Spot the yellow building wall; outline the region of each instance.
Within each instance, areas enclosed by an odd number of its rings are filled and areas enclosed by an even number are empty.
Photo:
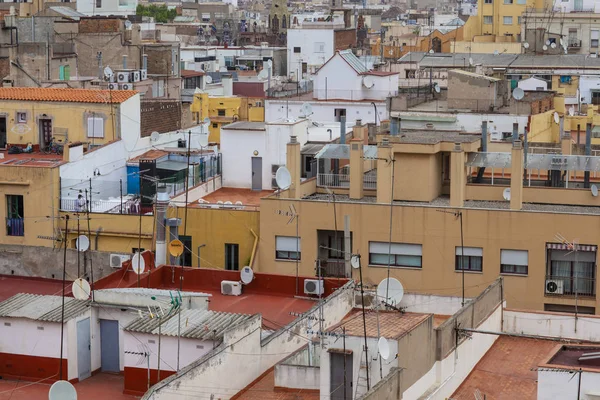
[[[472,53],[477,54],[479,53],[492,54],[496,51],[509,54],[520,54],[522,51],[522,47],[520,43],[513,43],[507,42],[503,43],[489,42],[472,42],[460,41],[452,44],[452,52],[457,53]]]
[[[212,121],[209,130],[209,142],[214,143],[220,143],[220,132],[221,126],[225,125],[234,121],[234,118],[240,119],[240,109],[242,102],[242,98],[237,96],[227,97],[218,96],[220,97],[209,97],[209,117]],[[219,110],[224,110],[225,115],[219,115]]]
[[[559,125],[555,123],[553,118],[554,110],[551,110],[544,113],[537,114],[530,116],[530,121],[528,137],[528,141],[536,143],[555,143],[559,142]]]
[[[0,232],[0,243],[4,244],[53,247],[56,242],[50,239],[39,238],[38,236],[44,236],[51,237],[55,236],[54,227],[59,222],[57,218],[59,183],[59,168],[32,167],[22,166],[0,166],[0,214],[3,218],[4,228]],[[24,236],[8,236],[6,222],[8,215],[6,195],[23,195]]]
[[[0,116],[5,116],[7,120],[7,143],[12,144],[26,145],[30,143],[37,146],[40,142],[39,118],[48,118],[52,120],[53,133],[61,143],[64,139],[64,132],[68,133],[68,142],[75,142],[80,141],[84,143],[103,144],[117,139],[118,126],[117,125],[119,105],[112,105],[113,109],[111,113],[111,105],[107,104],[68,103],[60,102],[11,101],[0,101]],[[104,138],[92,138],[87,136],[88,125],[87,121],[89,117],[103,118],[104,122]],[[26,122],[18,124],[17,112],[26,112]]]
[[[464,246],[483,248],[483,271],[479,273],[465,273],[465,291],[467,297],[476,296],[500,275],[500,249],[524,249],[529,251],[528,276],[505,275],[505,298],[509,307],[543,310],[546,303],[575,305],[575,299],[567,297],[548,297],[544,295],[546,271],[546,243],[554,242],[557,231],[568,238],[578,238],[581,244],[598,244],[597,226],[600,222],[600,216],[502,210],[463,209]],[[399,279],[407,292],[413,292],[460,296],[462,273],[455,271],[455,250],[461,243],[460,222],[454,215],[440,212],[438,207],[408,206],[395,206],[393,210],[392,242],[422,244],[422,268],[391,268],[390,276]],[[285,219],[271,217],[280,209],[288,209],[292,203],[301,217],[299,226],[302,250],[299,275],[314,276],[314,262],[318,257],[317,230],[334,230],[333,209],[326,201],[304,201],[269,198],[261,200],[261,222],[260,263],[254,268],[261,272],[293,275],[296,271],[288,263],[275,260],[275,235],[296,236],[296,227]],[[345,214],[349,216],[352,235],[352,252],[361,254],[363,278],[369,285],[376,284],[387,277],[387,268],[369,266],[369,241],[388,242],[389,205],[342,202],[336,202],[338,224]],[[600,310],[599,295],[597,299],[579,299],[579,305],[596,307],[596,311]],[[596,293],[600,293],[600,280],[596,280]],[[358,271],[353,270],[353,278],[358,280]]]
[[[207,93],[198,93],[194,94],[194,98],[192,103],[190,107],[190,110],[192,114],[192,119],[195,121],[201,121],[205,118],[209,116],[209,98]]]

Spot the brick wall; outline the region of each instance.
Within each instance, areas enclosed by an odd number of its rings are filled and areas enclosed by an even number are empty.
[[[114,18],[94,18],[81,18],[79,25],[79,33],[113,33],[120,32],[124,25],[124,21],[120,19]]]
[[[180,100],[143,100],[141,103],[141,137],[148,137],[154,131],[161,133],[173,131],[181,129],[182,112]]]
[[[343,50],[351,48],[356,46],[357,38],[355,29],[341,29],[334,32],[334,50]]]

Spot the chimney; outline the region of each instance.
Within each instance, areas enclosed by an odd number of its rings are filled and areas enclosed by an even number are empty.
[[[142,69],[146,70],[147,72],[147,66],[148,58],[147,54],[143,54],[142,57]]]
[[[391,117],[390,118],[390,135],[393,136],[398,136],[399,134],[400,126],[399,128],[400,122],[400,118],[398,117],[393,116]]]
[[[169,228],[169,233],[167,243],[169,243],[174,240],[179,239],[178,229],[181,224],[181,218],[170,218],[166,220],[166,224]],[[180,258],[169,255],[169,265],[179,265]]]
[[[368,126],[362,124],[362,120],[357,118],[355,126],[353,128],[353,138],[361,139],[361,140],[364,144],[368,144],[368,137],[369,139],[368,130]]]
[[[451,154],[451,170],[450,193],[450,207],[464,207],[466,185],[466,168],[465,164],[466,158],[465,152],[463,151],[461,143],[456,143]]]
[[[518,131],[519,127],[518,123],[513,123],[512,140],[514,142],[518,140],[519,140]]]
[[[222,73],[221,78],[223,89],[223,96],[232,96],[233,94],[233,78],[231,74],[223,74]]]
[[[127,69],[127,60],[128,56],[127,55],[123,55],[122,61],[123,63],[123,69]]]
[[[165,184],[158,186],[158,190],[155,208],[156,212],[155,218],[156,220],[156,241],[155,264],[157,267],[166,263],[167,252],[165,219],[166,213],[170,198],[167,192],[167,188]]]
[[[347,116],[343,115],[341,116],[340,117],[340,144],[345,144],[346,140],[346,117]]]
[[[392,185],[392,169],[395,163],[390,161],[394,158],[393,147],[390,145],[388,137],[383,137],[378,148],[377,171],[377,203],[384,203],[388,204],[393,200]],[[362,139],[358,141],[362,143]]]
[[[591,143],[592,125],[591,123],[587,123],[586,128],[586,133],[585,154],[587,156],[591,156]],[[589,189],[590,185],[590,171],[588,170],[584,172],[584,187]]]
[[[297,140],[296,136],[291,136],[290,141],[287,145],[286,161],[286,165],[290,173],[291,177],[291,185],[288,190],[289,198],[299,198],[300,192],[299,188],[301,179],[301,165],[300,144]]]
[[[363,148],[363,144],[361,140],[355,138],[350,141],[350,186],[349,195],[350,199],[354,199],[358,200],[363,198],[364,194],[364,171]]]
[[[487,121],[483,121],[482,123],[481,132],[481,151],[485,153],[486,151],[487,153],[488,136],[487,125]]]
[[[511,157],[511,172],[510,195],[510,210],[521,210],[523,201],[523,170],[524,162],[522,141],[517,140],[513,142]]]

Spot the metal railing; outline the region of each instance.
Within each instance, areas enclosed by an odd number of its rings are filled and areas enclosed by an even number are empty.
[[[317,174],[317,186],[323,187],[342,188],[348,188],[350,184],[350,174]]]
[[[576,39],[568,39],[568,47],[571,48],[580,48],[581,46],[581,42],[583,41]]]
[[[366,189],[376,189],[377,187],[377,177],[376,170],[372,170],[364,174],[363,181],[363,188]]]
[[[24,219],[22,218],[6,218],[6,232],[7,236],[24,236]]]
[[[322,272],[323,276],[330,277],[341,277],[341,278],[345,277],[345,261],[343,260],[328,259],[328,260],[322,262]]]
[[[595,278],[578,277],[552,276],[548,275],[546,278],[545,294],[551,296],[575,296],[575,295],[583,297],[596,297],[595,290],[596,285],[595,282]]]

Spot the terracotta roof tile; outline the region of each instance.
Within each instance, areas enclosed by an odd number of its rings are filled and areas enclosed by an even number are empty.
[[[377,337],[381,336],[390,339],[396,339],[401,337],[412,330],[426,320],[432,314],[410,313],[406,313],[402,314],[397,312],[380,311],[378,317],[376,312],[370,312],[365,315],[368,337]],[[346,335],[353,336],[364,336],[364,331],[363,320],[361,316],[361,310],[355,309],[348,314],[341,323],[329,330],[334,330],[343,325],[346,329]],[[377,328],[377,319],[379,319],[380,335],[378,335]]]
[[[196,77],[205,75],[205,73],[201,71],[189,70],[181,70],[181,77],[184,78]]]
[[[144,153],[129,160],[129,162],[138,162],[143,159],[144,160],[156,160],[169,154],[169,152],[167,151],[157,149],[153,149]]]
[[[57,102],[97,103],[121,103],[139,93],[137,91],[121,90],[115,90],[111,91],[107,90],[83,89],[51,88],[35,88],[15,87],[11,88],[8,87],[4,88],[0,88],[0,100],[34,101]]]

